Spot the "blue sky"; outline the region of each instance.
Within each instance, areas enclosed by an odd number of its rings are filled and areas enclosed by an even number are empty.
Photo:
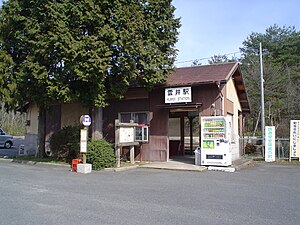
[[[242,42],[253,32],[264,33],[266,29],[272,25],[276,24],[280,26],[295,26],[298,31],[300,31],[300,0],[210,0],[173,0],[173,4],[176,8],[175,17],[181,17],[181,25],[179,39],[176,48],[179,50],[175,67],[190,66],[195,59],[204,59],[200,61],[203,64],[207,63],[207,59],[214,55],[221,55],[236,52],[242,47]],[[237,52],[236,56],[240,56]]]
[[[242,42],[253,32],[264,33],[266,29],[272,25],[276,24],[280,26],[295,26],[298,31],[300,31],[300,0],[252,0],[248,1],[244,0],[173,0],[173,4],[176,8],[175,17],[181,17],[181,23],[182,25],[180,29],[179,40],[176,46],[179,51],[177,56],[176,67],[190,66],[193,60],[198,59],[208,58],[214,55],[224,54],[238,52],[240,47],[242,47]],[[199,61],[203,64],[207,64],[207,59]]]

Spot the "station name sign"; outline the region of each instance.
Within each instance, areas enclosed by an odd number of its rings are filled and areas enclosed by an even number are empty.
[[[300,160],[300,120],[291,120],[290,123],[290,158],[299,157],[299,162]]]
[[[273,126],[265,126],[265,161],[270,162],[276,161],[275,160],[275,127]]]
[[[191,87],[178,87],[174,88],[166,88],[165,91],[165,103],[181,103],[192,102],[192,94]]]

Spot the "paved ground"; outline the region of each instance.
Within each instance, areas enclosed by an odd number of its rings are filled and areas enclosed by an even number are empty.
[[[201,166],[195,165],[195,157],[193,156],[180,156],[178,157],[174,157],[167,162],[159,162],[143,163],[139,166],[145,168],[159,169],[174,170],[191,171],[195,171],[202,172],[206,170],[207,170],[207,166]],[[240,159],[233,161],[232,165],[229,167],[211,167],[211,165],[208,169],[219,170],[234,172],[235,171],[253,166],[254,164],[252,160],[241,157]]]
[[[125,224],[135,225],[152,224],[169,224],[234,225],[246,225],[253,224],[258,225],[281,224],[298,225],[300,218],[300,165],[293,165],[259,164],[254,167],[233,173],[210,171],[200,173],[194,172],[145,169],[137,169],[120,172],[101,171],[88,174],[81,174],[69,172],[68,168],[24,165],[0,162],[0,224],[6,225],[35,224]]]

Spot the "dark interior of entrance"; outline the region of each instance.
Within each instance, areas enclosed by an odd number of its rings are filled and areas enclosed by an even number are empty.
[[[199,139],[200,135],[198,109],[196,108],[189,109],[170,109],[169,118],[169,131],[168,129],[169,137],[169,157],[171,158],[177,156],[194,155],[195,148],[199,146]]]

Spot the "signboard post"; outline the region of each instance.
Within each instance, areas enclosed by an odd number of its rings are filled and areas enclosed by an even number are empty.
[[[291,120],[290,123],[290,152],[289,161],[293,160],[291,159],[294,158],[298,158],[300,162],[300,120]]]
[[[80,152],[82,153],[83,159],[83,164],[86,164],[86,160],[87,146],[87,140],[88,128],[91,124],[91,117],[88,115],[82,115],[80,119],[81,124],[84,126],[84,129],[81,129],[80,144]]]
[[[87,164],[86,161],[87,146],[88,132],[88,128],[91,124],[92,121],[90,116],[88,115],[82,115],[80,118],[80,122],[84,127],[80,132],[80,152],[82,155],[83,164],[78,164],[77,167],[77,172],[84,173],[90,173],[91,171],[91,164]]]
[[[119,120],[115,120],[115,143],[116,155],[117,167],[120,167],[120,163],[121,149],[123,146],[130,146],[130,160],[131,164],[134,164],[134,145],[138,145],[139,143],[135,141],[135,136],[134,132],[135,130],[134,128],[139,125],[137,124],[132,121],[129,123],[120,123]]]
[[[275,161],[275,127],[273,126],[265,126],[265,161],[267,162],[271,162]]]

